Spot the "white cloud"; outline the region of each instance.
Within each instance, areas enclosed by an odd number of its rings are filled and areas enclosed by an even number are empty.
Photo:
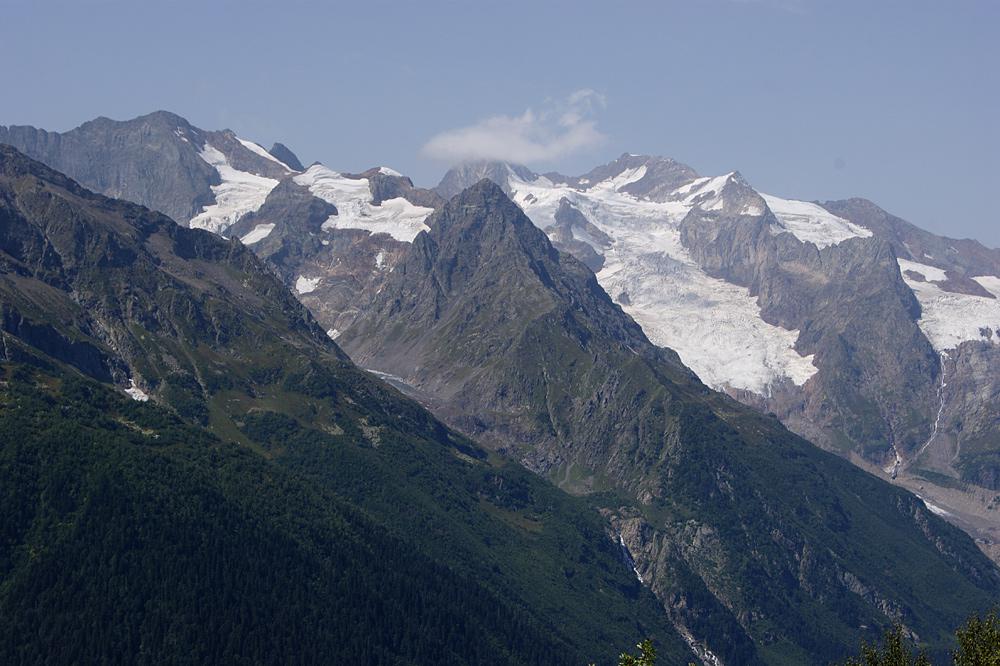
[[[546,102],[539,112],[529,109],[519,116],[500,115],[487,118],[473,125],[445,131],[431,138],[423,147],[422,152],[429,157],[450,162],[458,162],[479,159],[492,159],[526,164],[551,161],[598,145],[606,138],[596,127],[595,114],[605,106],[605,97],[594,90],[582,89],[572,93],[564,100]]]

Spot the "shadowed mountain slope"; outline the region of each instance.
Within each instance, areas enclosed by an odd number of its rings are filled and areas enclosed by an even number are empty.
[[[497,185],[484,180],[453,198],[427,221],[431,231],[418,235],[375,300],[340,340],[357,362],[400,378],[447,420],[567,488],[595,497],[634,559],[638,573],[660,599],[678,630],[702,650],[730,663],[823,661],[841,656],[872,629],[898,620],[935,649],[942,649],[950,628],[970,609],[988,604],[1000,589],[996,570],[963,533],[934,516],[918,498],[876,479],[790,433],[777,422],[705,387],[670,351],[651,345],[640,329],[601,289],[594,276],[580,261],[559,252]]]

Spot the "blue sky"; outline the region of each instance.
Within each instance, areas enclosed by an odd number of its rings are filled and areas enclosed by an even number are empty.
[[[1000,220],[995,205],[1000,149],[1000,3],[992,1],[688,0],[649,2],[276,2],[195,2],[0,0],[0,61],[5,65],[0,124],[28,124],[64,131],[100,114],[121,120],[164,107],[207,129],[230,128],[261,143],[284,141],[303,159],[354,172],[381,163],[411,175],[418,184],[434,185],[452,160],[476,152],[526,158],[534,169],[578,174],[625,151],[672,156],[709,175],[737,169],[758,189],[779,195],[822,200],[862,195],[928,230],[1000,246]]]

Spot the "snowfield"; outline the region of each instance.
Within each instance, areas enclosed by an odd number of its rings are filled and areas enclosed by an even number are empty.
[[[1000,299],[1000,277],[994,276],[980,276],[971,278],[988,291],[999,299]]]
[[[419,232],[428,229],[424,222],[434,209],[417,206],[400,197],[383,201],[379,207],[371,203],[372,197],[368,179],[364,178],[356,179],[350,178],[317,163],[293,179],[297,184],[307,187],[313,195],[336,206],[339,214],[331,216],[322,226],[323,230],[336,229],[360,229],[375,233],[386,233],[400,241],[411,242]]]
[[[813,243],[820,249],[832,245],[836,245],[850,238],[861,237],[870,237],[874,234],[870,230],[836,216],[816,204],[802,201],[782,199],[771,195],[760,194],[780,223],[783,231],[791,233],[801,241]]]
[[[248,233],[240,239],[243,244],[248,245],[253,244],[262,240],[268,236],[272,232],[276,225],[273,223],[268,223],[264,224],[258,224]]]
[[[897,259],[904,280],[914,293],[921,306],[922,313],[918,324],[936,351],[941,352],[957,348],[963,341],[982,341],[1000,345],[1000,276],[980,276],[973,279],[999,298],[991,298],[945,291],[937,284],[947,279],[945,271],[935,267],[903,259]],[[908,272],[922,274],[924,281],[913,278]]]
[[[269,193],[277,186],[278,181],[251,173],[238,170],[230,166],[226,156],[220,151],[206,143],[199,156],[217,171],[222,183],[211,188],[216,199],[215,203],[204,207],[202,212],[190,220],[189,226],[193,228],[202,228],[221,235],[243,216],[261,208]]]

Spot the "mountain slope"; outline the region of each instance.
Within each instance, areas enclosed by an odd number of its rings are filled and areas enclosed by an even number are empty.
[[[971,241],[952,240],[924,232],[862,200],[816,204],[757,193],[738,173],[701,178],[691,169],[670,159],[627,154],[580,177],[535,173],[503,164],[456,168],[442,180],[452,189],[479,174],[495,179],[557,248],[571,253],[594,270],[602,287],[636,320],[654,343],[672,349],[710,386],[777,416],[792,430],[925,497],[937,511],[973,534],[982,548],[1000,561],[1000,501],[996,495],[998,469],[1000,314],[998,253]]]
[[[0,655],[5,663],[134,663],[158,661],[285,663],[577,663],[561,651],[571,649],[524,615],[517,606],[424,556],[332,494],[167,413],[70,374],[4,364],[0,394],[0,474],[5,517],[0,561]]]
[[[922,444],[920,454],[907,460],[908,466],[952,474],[957,470],[962,479],[995,490],[1000,490],[1000,416],[1000,385],[997,380],[1000,354],[1000,265],[1000,250],[986,248],[975,241],[944,238],[924,231],[882,210],[869,201],[854,199],[822,204],[831,212],[871,229],[891,246],[897,258],[902,277],[919,302],[920,312],[917,322],[940,357],[940,371],[937,385],[935,429]],[[977,456],[993,457],[991,464],[975,465],[972,460]]]
[[[291,169],[300,172],[305,170],[305,169],[298,157],[286,145],[280,143],[274,143],[268,152]]]
[[[246,215],[226,231],[229,235],[240,238],[277,269],[287,285],[295,290],[301,300],[333,336],[348,325],[360,305],[375,292],[408,241],[425,227],[423,221],[441,201],[433,193],[413,187],[410,180],[384,167],[369,170],[361,174],[342,174],[315,163],[303,173],[286,179],[273,189],[259,209]]]
[[[650,344],[640,328],[613,303],[584,264],[555,250],[541,231],[491,182],[483,181],[457,196],[427,221],[431,231],[419,234],[372,304],[340,339],[345,349],[361,363],[398,377],[456,426],[523,460],[528,466],[571,489],[596,498],[635,562],[637,573],[658,596],[678,630],[705,654],[712,653],[726,663],[796,663],[837,659],[873,628],[898,619],[934,648],[942,649],[950,625],[971,609],[988,603],[1000,590],[997,572],[964,534],[932,515],[919,500],[866,474],[794,436],[774,421],[706,388],[671,352]],[[737,196],[724,204],[746,206]]]
[[[482,653],[482,663],[546,663],[547,648],[531,638],[537,626],[570,662],[611,659],[641,635],[654,635],[672,659],[684,660],[687,649],[605,532],[605,524],[586,501],[567,496],[527,472],[494,457],[441,424],[419,406],[355,367],[260,259],[240,243],[176,224],[143,208],[90,193],[63,176],[5,147],[0,148],[0,359],[5,365],[30,364],[42,375],[10,389],[30,392],[37,382],[54,387],[46,395],[31,394],[35,417],[22,424],[18,397],[2,403],[23,435],[2,440],[14,460],[45,460],[44,442],[92,441],[92,467],[68,465],[73,448],[52,449],[67,475],[54,490],[91,485],[89,470],[141,481],[120,486],[97,509],[113,513],[114,534],[145,533],[146,525],[171,527],[174,486],[195,508],[211,500],[213,511],[183,513],[192,542],[182,541],[180,563],[231,562],[246,571],[241,554],[259,554],[274,565],[259,594],[306,605],[313,614],[303,631],[354,612],[324,584],[323,573],[370,566],[370,576],[393,582],[410,570],[418,580],[394,590],[376,584],[352,588],[370,611],[357,625],[362,636],[386,637],[368,645],[386,656],[382,663],[466,662],[462,634],[423,631],[420,616],[392,631],[379,631],[377,603],[392,603],[393,594],[415,595],[431,606],[427,621],[449,625],[448,591],[464,587],[475,607],[457,627],[496,636],[495,645],[515,644]],[[101,595],[87,593],[68,616],[52,605],[36,616],[30,599],[55,599],[66,589],[96,590],[92,570],[123,576],[120,605],[134,610],[133,622],[154,621],[143,601],[164,609],[204,592],[206,607],[225,603],[227,580],[182,579],[174,590],[156,567],[86,568],[72,544],[94,542],[108,556],[121,544],[102,541],[101,523],[80,515],[65,555],[82,566],[50,575],[22,557],[43,534],[20,532],[8,543],[10,568],[0,584],[9,626],[26,627],[38,622],[71,623],[74,617],[108,617]],[[43,488],[11,464],[3,509],[28,506]],[[107,397],[107,389],[88,389],[97,397],[78,400],[62,393],[58,383],[79,376],[119,387],[119,401]],[[350,514],[360,533],[386,536],[343,541],[342,560],[320,561]],[[485,607],[496,617],[519,617],[525,641],[480,625]],[[43,655],[47,632],[8,636],[10,649]],[[222,554],[217,550],[212,525],[235,513],[242,517]],[[243,619],[243,629],[222,636],[265,635],[273,615],[262,612]],[[199,647],[203,632],[182,627],[168,637],[180,658],[189,647],[179,636]],[[136,561],[159,562],[161,542],[154,538],[134,543]],[[158,406],[154,413],[136,413],[121,404],[126,395]],[[217,454],[238,459],[230,479],[215,471]],[[119,444],[133,430],[144,437],[135,451],[123,451]],[[186,430],[169,439],[158,423],[179,420]],[[257,502],[278,508],[274,520],[257,515]],[[90,404],[108,416],[88,430]],[[249,653],[265,660],[282,648],[266,645]],[[163,480],[143,476],[150,465],[164,467]],[[120,506],[146,507],[138,513],[115,514]],[[138,642],[121,659],[140,660]],[[315,650],[329,644],[329,633],[319,632]],[[301,574],[312,567],[320,579],[305,581]],[[60,414],[51,437],[45,421]],[[80,654],[105,647],[84,642]],[[434,602],[424,584],[444,595]],[[396,552],[411,563],[395,566]],[[427,643],[406,637],[416,631]],[[54,528],[46,518],[38,529]]]
[[[813,356],[818,372],[804,389],[786,397],[778,390],[768,406],[799,429],[846,453],[857,447],[866,459],[894,461],[895,456],[907,455],[926,439],[936,404],[936,355],[916,324],[921,306],[900,277],[895,255],[888,244],[876,238],[851,238],[819,248],[789,235],[771,232],[779,222],[770,212],[757,218],[693,209],[681,223],[681,241],[709,274],[748,288],[758,299],[764,319],[799,332],[797,349]]]

